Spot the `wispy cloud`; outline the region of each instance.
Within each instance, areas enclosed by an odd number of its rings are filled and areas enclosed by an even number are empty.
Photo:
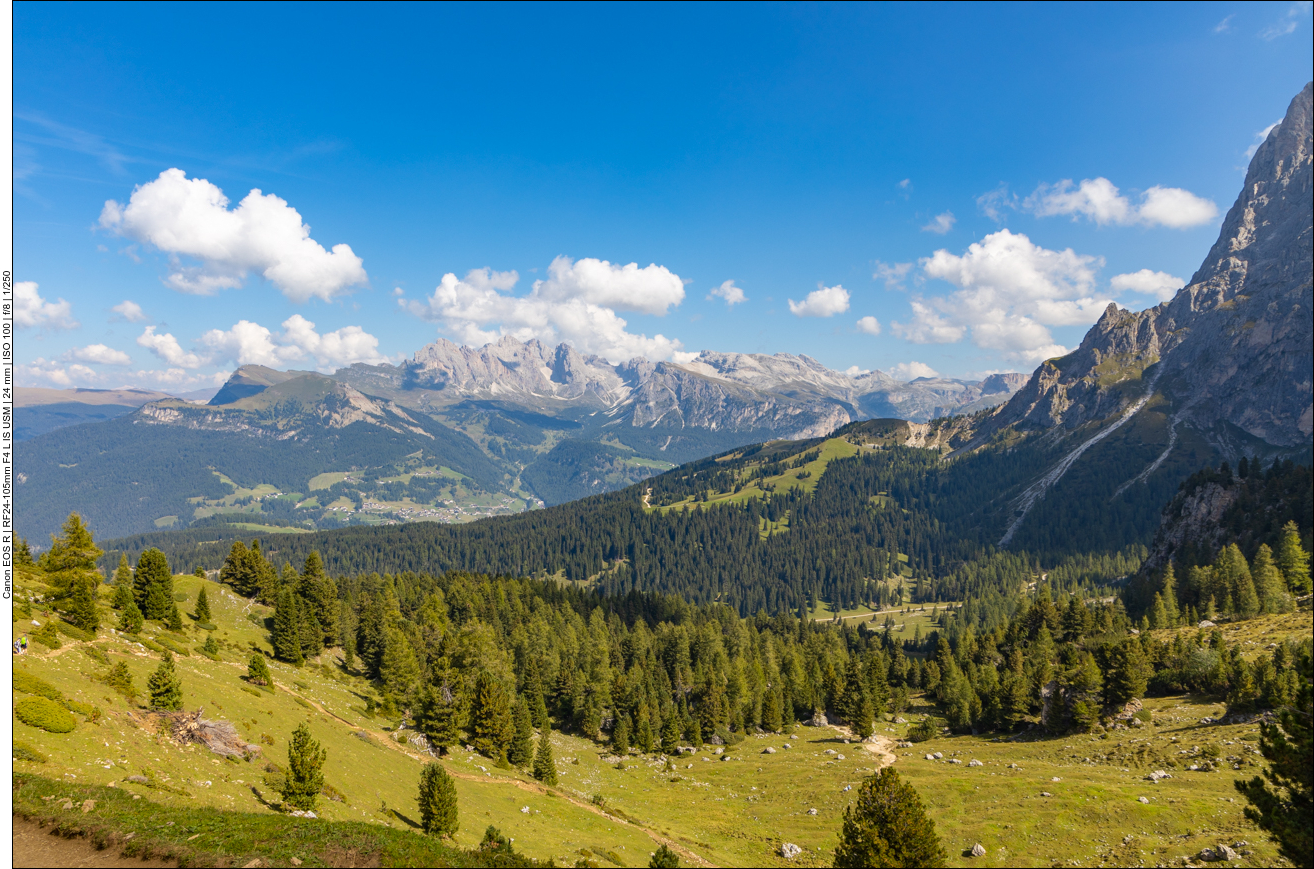
[[[1282,119],[1280,119],[1262,130],[1256,133],[1254,141],[1251,145],[1246,148],[1245,155],[1247,160],[1253,158],[1258,149],[1274,129],[1280,125]]]
[[[45,132],[46,136],[36,136],[18,131],[15,132],[15,140],[72,151],[93,157],[116,174],[123,174],[130,159],[116,147],[99,135],[60,123],[35,112],[16,111],[13,118],[32,124]],[[31,161],[35,167],[35,158]]]
[[[1235,16],[1235,14],[1231,14],[1222,19],[1213,29],[1213,33],[1224,33],[1232,31],[1231,23]]]
[[[913,266],[912,262],[896,263],[886,263],[876,259],[873,265],[873,279],[883,281],[886,289],[895,290],[903,290],[903,282]]]
[[[1259,38],[1269,41],[1294,33],[1298,28],[1300,19],[1310,15],[1312,2],[1295,3],[1289,8],[1283,17],[1260,30],[1258,34]]]
[[[921,227],[922,231],[943,235],[949,232],[957,221],[952,212],[947,211],[936,216],[927,224]]]

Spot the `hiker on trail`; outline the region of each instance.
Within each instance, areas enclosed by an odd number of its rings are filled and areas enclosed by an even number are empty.
[[[20,644],[20,640],[14,640],[13,645],[13,654],[17,655],[21,653]]]
[[[21,652],[24,653],[27,651],[28,643],[28,639],[26,635],[23,635],[21,639]]]

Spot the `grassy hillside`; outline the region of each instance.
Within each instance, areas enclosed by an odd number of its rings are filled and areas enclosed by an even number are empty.
[[[1071,859],[1082,863],[1167,863],[1218,843],[1245,841],[1246,865],[1281,865],[1271,845],[1245,818],[1231,781],[1257,772],[1257,723],[1218,724],[1224,707],[1211,697],[1179,696],[1146,699],[1147,720],[1132,729],[1093,734],[995,736],[943,735],[910,747],[895,744],[932,704],[916,692],[907,713],[879,716],[875,743],[849,743],[846,729],[802,727],[754,735],[728,748],[700,747],[693,755],[613,755],[607,745],[559,732],[552,736],[560,784],[549,788],[459,746],[442,762],[456,779],[462,826],[453,843],[459,849],[475,849],[487,825],[496,824],[528,857],[602,866],[643,866],[659,842],[676,847],[686,865],[786,865],[778,850],[785,841],[805,849],[791,865],[828,866],[843,812],[862,777],[893,759],[926,803],[955,865],[1030,866]],[[43,679],[81,707],[72,733],[50,733],[14,720],[16,805],[21,813],[120,844],[143,840],[158,852],[243,865],[257,857],[281,865],[294,856],[313,866],[342,859],[334,844],[360,855],[375,854],[381,865],[481,865],[475,857],[447,851],[418,834],[415,795],[421,764],[431,759],[410,741],[415,733],[401,719],[369,713],[371,686],[331,655],[298,668],[271,661],[277,690],[256,689],[240,679],[251,649],[269,649],[268,610],[210,582],[206,585],[221,650],[217,662],[198,653],[206,631],[192,626],[175,635],[149,623],[141,638],[191,651],[177,660],[187,709],[232,722],[245,740],[262,748],[252,760],[226,760],[198,746],[180,746],[159,731],[157,719],[98,681],[112,663],[125,662],[140,689],[159,662],[156,652],[108,630],[91,643],[63,635],[58,649],[36,643],[13,663],[15,671]],[[330,789],[319,803],[320,822],[294,820],[276,810],[275,765],[285,765],[290,731],[304,721],[329,752],[324,774]],[[1310,636],[1311,615],[1307,612],[1241,622],[1227,628],[1227,640],[1258,651],[1287,638]],[[193,576],[174,577],[181,609],[191,610],[202,582]],[[55,616],[36,603],[15,631],[31,635]],[[921,611],[899,618],[900,632],[933,625]],[[19,587],[20,601],[44,590],[28,576]],[[985,859],[962,856],[977,841],[988,849]],[[1218,772],[1191,772],[1189,765],[1211,759]],[[1144,777],[1159,768],[1174,776],[1155,785]]]

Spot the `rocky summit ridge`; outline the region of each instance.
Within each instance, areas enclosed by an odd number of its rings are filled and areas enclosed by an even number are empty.
[[[1311,280],[1312,258],[1311,84],[1307,84],[1291,103],[1285,117],[1253,155],[1242,190],[1224,219],[1219,237],[1188,284],[1169,301],[1136,313],[1111,305],[1073,354],[1041,364],[1024,387],[980,429],[987,435],[1010,425],[1023,429],[1076,428],[1124,411],[1140,398],[1156,392],[1169,403],[1171,431],[1190,425],[1224,455],[1234,456],[1309,447],[1314,429],[1311,389],[1314,373],[1314,302]]]

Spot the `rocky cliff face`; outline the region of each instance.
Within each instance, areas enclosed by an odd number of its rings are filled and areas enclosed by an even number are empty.
[[[1293,100],[1283,121],[1259,148],[1248,170],[1243,189],[1226,216],[1218,239],[1191,281],[1172,300],[1136,314],[1111,305],[1073,354],[1042,364],[1026,384],[983,428],[987,433],[1011,425],[1021,428],[1075,428],[1089,422],[1106,420],[1155,389],[1172,403],[1172,426],[1191,425],[1227,456],[1254,451],[1257,442],[1277,449],[1309,446],[1312,432],[1311,386],[1314,379],[1314,299],[1311,294],[1311,215],[1314,205],[1311,187],[1311,84]]]

